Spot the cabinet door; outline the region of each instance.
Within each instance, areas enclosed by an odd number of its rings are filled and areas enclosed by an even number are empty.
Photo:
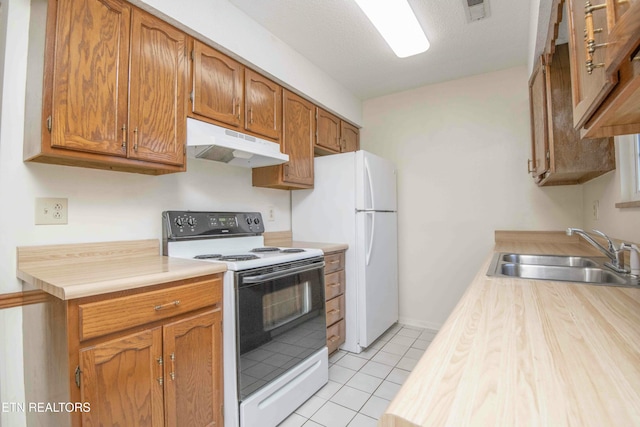
[[[129,150],[129,156],[136,159],[159,163],[178,165],[184,164],[184,150],[186,139],[186,87],[187,76],[186,35],[164,22],[146,13],[136,9],[133,13],[131,50],[130,97],[130,133],[132,137]]]
[[[548,142],[547,97],[547,92],[545,70],[545,66],[543,63],[543,57],[540,57],[530,79],[529,84],[530,111],[531,119],[532,155],[533,166],[528,168],[529,171],[535,178],[545,173],[549,168],[547,153],[549,151]]]
[[[193,104],[192,111],[199,115],[237,127],[241,126],[243,122],[243,89],[244,67],[239,63],[208,46],[196,40],[193,49]]]
[[[223,387],[222,376],[222,333],[221,310],[217,309],[165,325],[163,338],[166,382],[165,395],[167,426],[222,426]]]
[[[51,145],[53,147],[118,156],[126,156],[127,94],[129,55],[130,7],[127,3],[117,0],[58,0],[53,74]]]
[[[359,150],[359,130],[357,127],[353,126],[348,123],[341,121],[341,132],[342,148],[342,152],[351,152]]]
[[[275,83],[256,73],[249,69],[245,69],[245,91],[246,95],[245,110],[246,108],[245,125],[246,129],[272,139],[279,140],[281,133],[282,103],[282,88]]]
[[[617,82],[617,74],[607,77],[604,66],[605,54],[605,49],[599,46],[607,43],[608,35],[607,15],[605,10],[596,10],[591,13],[591,17],[585,17],[585,0],[567,0],[568,12],[568,25],[571,68],[571,76],[573,100],[573,119],[574,127],[578,128],[583,127],[607,95],[613,88]],[[608,0],[592,0],[591,4],[596,7],[605,4]],[[592,45],[596,50],[589,54],[588,44],[590,38]],[[589,26],[585,22],[590,22]]]
[[[320,108],[317,108],[317,123],[316,146],[338,153],[341,151],[340,132],[341,128],[340,124],[341,120],[337,117]]]
[[[313,185],[313,139],[315,132],[315,107],[311,103],[300,97],[286,90],[284,92],[284,129],[282,141],[283,152],[289,155],[289,162],[283,165],[283,181],[288,183]]]
[[[90,347],[80,349],[81,392],[81,401],[90,403],[91,411],[82,413],[82,424],[86,426],[148,426],[152,427],[164,425],[163,401],[163,373],[160,359],[162,355],[162,330],[160,326]]]

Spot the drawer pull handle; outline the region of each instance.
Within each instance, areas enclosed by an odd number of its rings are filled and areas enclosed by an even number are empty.
[[[170,308],[179,306],[180,302],[180,300],[176,300],[174,301],[166,304],[160,305],[156,305],[154,308],[155,311],[159,311],[168,308]]]
[[[328,341],[330,341],[332,343],[338,340],[339,340],[339,338],[341,337],[337,336],[334,335],[329,338],[328,337]]]
[[[340,312],[340,310],[338,309],[333,309],[331,310],[330,311],[326,313],[330,315],[339,314]]]
[[[331,284],[329,284],[328,287],[334,288],[337,287],[338,287],[342,284],[339,282]]]
[[[336,264],[340,263],[340,260],[334,260],[330,261],[330,264]]]

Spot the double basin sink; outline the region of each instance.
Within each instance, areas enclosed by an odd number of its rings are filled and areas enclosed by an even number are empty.
[[[496,253],[487,273],[488,276],[511,277],[526,279],[562,281],[612,286],[619,286],[638,287],[638,280],[632,276],[615,273],[603,265],[609,259],[602,257],[563,256],[555,255],[532,255],[509,253]]]

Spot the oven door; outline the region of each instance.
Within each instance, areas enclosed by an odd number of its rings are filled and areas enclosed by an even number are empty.
[[[238,396],[240,401],[270,382],[326,345],[326,331],[324,285],[324,262],[322,257],[246,271],[236,273],[237,334],[238,340]]]

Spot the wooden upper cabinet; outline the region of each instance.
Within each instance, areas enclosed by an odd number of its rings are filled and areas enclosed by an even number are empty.
[[[194,40],[192,53],[193,61],[193,85],[192,112],[197,115],[235,127],[244,126],[244,68],[241,64],[201,42]]]
[[[529,159],[528,170],[535,178],[544,174],[548,169],[548,159],[547,154],[549,150],[548,145],[548,126],[546,77],[546,64],[544,64],[544,56],[542,56],[536,64],[529,82],[529,92],[531,123],[532,149],[532,159]]]
[[[25,139],[24,159],[38,162],[152,174],[185,171],[185,158],[188,65],[186,47],[187,36],[167,23],[121,0],[49,0],[47,11],[47,28],[45,40],[30,38],[30,55],[45,51],[42,105],[34,109],[42,112],[38,135],[30,131]],[[36,104],[27,98],[27,123],[32,119],[30,104]],[[32,18],[39,22],[42,9],[36,9]]]
[[[317,108],[317,127],[316,142],[315,144],[318,154],[325,154],[324,151],[328,151],[331,153],[337,153],[341,152],[341,120],[337,117],[320,108]]]
[[[279,140],[281,135],[282,113],[282,88],[275,83],[261,75],[249,69],[245,69],[245,128],[250,131],[268,138],[275,140]]]
[[[82,424],[87,426],[112,425],[130,425],[156,427],[164,426],[163,389],[162,342],[162,327],[157,327],[80,349],[79,367],[82,377],[80,384],[81,402],[90,402],[91,410],[82,413]]]
[[[356,127],[346,122],[341,121],[341,132],[342,152],[351,152],[359,150],[359,129]]]
[[[163,331],[164,355],[167,385],[165,396],[165,406],[167,426],[222,426],[223,405],[222,366],[221,362],[222,348],[222,327],[221,310],[218,309],[167,324]]]
[[[314,156],[314,141],[316,129],[315,111],[316,107],[310,102],[291,92],[284,90],[283,101],[283,128],[281,144],[281,151],[289,156],[289,161],[285,164],[256,168],[252,169],[252,186],[292,190],[313,188],[314,180],[313,168]]]
[[[282,146],[283,152],[289,155],[289,162],[283,165],[283,182],[293,184],[305,185],[311,187],[314,181],[313,168],[313,143],[315,131],[315,107],[312,103],[293,93],[285,90],[283,104],[284,114]]]
[[[186,34],[145,12],[135,9],[133,15],[131,50],[130,96],[130,133],[133,139],[129,149],[129,157],[137,159],[161,163],[180,165],[184,163],[184,146],[186,139],[186,109],[187,69]]]
[[[51,104],[51,147],[126,157],[126,130],[128,122],[128,89],[129,47],[131,7],[127,3],[117,0],[57,0],[57,20],[55,24],[55,47]]]
[[[615,168],[615,159],[613,138],[581,139],[580,131],[573,128],[569,50],[566,44],[555,46],[555,52],[548,63],[544,63],[544,59],[538,62],[530,81],[530,96],[532,125],[532,154],[534,161],[533,170],[529,169],[538,185],[542,186],[557,185],[579,184],[601,175]]]
[[[587,7],[584,0],[554,0],[552,10],[561,10],[562,4],[566,2],[570,55],[573,116],[573,126],[580,130],[582,138],[593,138],[636,133],[640,133],[640,61],[637,56],[640,45],[640,0],[590,0]],[[549,37],[552,46],[556,34],[550,32]],[[547,55],[554,53],[551,48]]]
[[[356,127],[340,119],[336,116],[318,107],[316,116],[317,128],[316,140],[314,150],[316,155],[324,155],[344,152],[357,151],[359,147],[359,129]]]
[[[599,10],[591,12],[589,20],[585,15],[585,0],[567,0],[567,11],[570,18],[568,22],[570,55],[575,66],[571,68],[572,78],[573,116],[574,126],[578,128],[582,127],[595,111],[617,82],[617,76],[607,77],[603,66],[605,54],[605,49],[596,46],[607,43],[608,36],[607,17],[605,11]],[[592,0],[591,4],[595,7],[606,4],[606,0]],[[590,54],[588,44],[592,39],[591,47],[594,51]],[[593,38],[587,39],[587,33],[588,29]]]

